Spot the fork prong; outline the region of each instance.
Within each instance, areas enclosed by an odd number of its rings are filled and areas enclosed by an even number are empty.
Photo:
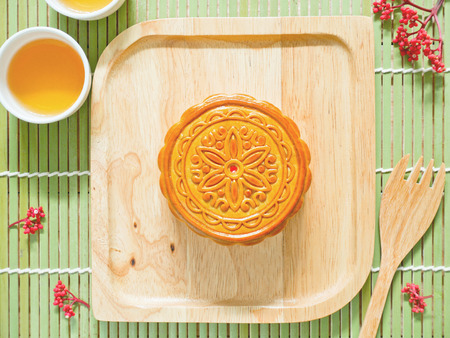
[[[421,156],[414,167],[407,181],[410,182],[416,183],[420,173],[421,169],[423,165],[423,156]]]
[[[438,193],[442,193],[443,189],[444,189],[445,179],[445,163],[442,163],[438,172],[434,180],[432,188],[433,190],[437,190]]]
[[[410,155],[411,154],[407,154],[398,162],[390,176],[387,184],[389,184],[389,182],[399,181],[403,179],[405,175],[406,170]]]
[[[420,184],[423,185],[429,186],[430,184],[431,178],[433,174],[433,167],[434,161],[435,160],[431,159],[428,165],[426,170],[421,179]]]

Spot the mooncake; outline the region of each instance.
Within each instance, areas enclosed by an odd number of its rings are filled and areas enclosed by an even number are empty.
[[[287,222],[300,208],[311,182],[310,153],[308,146],[300,137],[298,126],[273,105],[264,101],[259,101],[247,95],[216,95],[208,97],[205,101],[186,110],[183,114],[180,121],[171,127],[165,138],[165,144],[159,154],[158,163],[161,173],[160,183],[162,192],[167,199],[172,213],[198,234],[212,239],[221,244],[255,244],[280,232],[285,226]]]

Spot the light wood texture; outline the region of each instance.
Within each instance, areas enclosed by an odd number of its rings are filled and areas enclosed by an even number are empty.
[[[403,259],[426,232],[435,216],[441,201],[445,180],[445,164],[442,164],[431,188],[430,183],[433,173],[433,160],[431,160],[419,183],[417,182],[423,162],[423,156],[419,159],[408,179],[404,180],[405,173],[409,158],[409,154],[400,160],[391,174],[383,192],[380,209],[380,236],[382,253],[380,271],[375,287],[360,333],[360,337],[364,338],[376,336],[389,288],[397,268]]]
[[[373,251],[375,215],[375,162],[372,22],[366,17],[337,18],[193,19],[165,20],[141,23],[125,31],[106,48],[100,59],[94,76],[91,132],[93,288],[93,311],[97,319],[127,321],[266,322],[307,321],[330,314],[349,302],[362,286],[370,270]],[[301,134],[311,151],[311,167],[314,177],[303,206],[282,233],[252,247],[224,247],[193,233],[173,217],[159,187],[157,156],[169,127],[178,121],[187,108],[215,93],[243,93],[271,102],[297,123]]]

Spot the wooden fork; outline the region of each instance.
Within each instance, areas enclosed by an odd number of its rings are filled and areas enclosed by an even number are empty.
[[[441,200],[445,181],[445,163],[442,164],[431,188],[430,183],[433,172],[433,160],[431,160],[419,183],[417,182],[423,162],[423,156],[419,159],[408,179],[404,179],[408,161],[410,155],[406,155],[398,163],[391,174],[382,195],[380,210],[379,224],[382,255],[379,274],[367,312],[359,336],[363,338],[376,336],[388,292],[393,278],[397,268],[406,255],[426,232],[435,216]]]

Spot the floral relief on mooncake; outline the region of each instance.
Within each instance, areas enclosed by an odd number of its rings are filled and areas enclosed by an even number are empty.
[[[271,148],[266,143],[265,138],[256,131],[243,125],[238,131],[234,125],[227,130],[226,126],[221,125],[202,139],[202,146],[196,147],[196,154],[191,157],[191,165],[192,181],[198,185],[197,190],[203,193],[203,199],[210,202],[211,207],[218,208],[225,212],[230,208],[234,211],[240,210],[247,212],[266,200],[266,193],[272,190],[272,184],[276,183],[278,167],[275,156],[270,152]]]

